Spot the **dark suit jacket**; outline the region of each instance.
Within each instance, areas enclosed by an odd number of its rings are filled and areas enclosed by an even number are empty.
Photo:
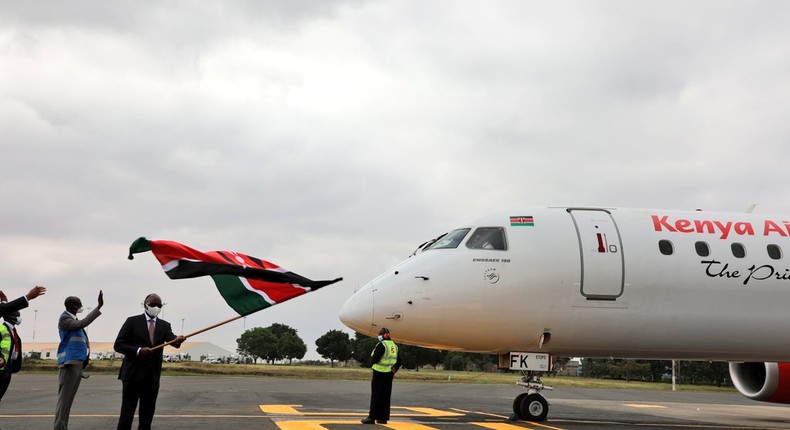
[[[0,304],[0,316],[2,316],[28,307],[29,304],[26,298],[23,296],[12,301],[5,303]]]
[[[123,381],[131,381],[150,380],[159,381],[161,373],[163,354],[163,348],[153,351],[147,356],[137,356],[137,349],[143,347],[152,347],[173,340],[176,336],[172,331],[170,323],[157,317],[154,334],[154,344],[152,345],[149,338],[147,319],[145,314],[128,317],[120,330],[114,345],[114,350],[125,355],[118,377]],[[180,347],[180,344],[171,344],[175,347]]]

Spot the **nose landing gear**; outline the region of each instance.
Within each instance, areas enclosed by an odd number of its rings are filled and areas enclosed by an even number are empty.
[[[552,390],[553,388],[545,385],[541,382],[540,377],[541,372],[536,372],[532,371],[526,372],[522,371],[522,379],[516,383],[524,387],[529,391],[520,394],[514,399],[513,406],[514,415],[511,416],[511,420],[520,420],[537,422],[544,421],[548,415],[549,405],[546,399],[539,392],[544,389]]]

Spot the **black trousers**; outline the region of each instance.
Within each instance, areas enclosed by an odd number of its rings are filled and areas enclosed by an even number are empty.
[[[377,420],[389,420],[390,414],[390,407],[392,386],[394,375],[392,372],[379,372],[374,370],[371,383],[371,390],[370,411],[368,416],[372,419]]]
[[[12,372],[7,368],[0,372],[0,401],[8,389],[11,380]]]
[[[150,430],[152,421],[154,415],[159,388],[159,382],[152,379],[147,380],[133,381],[123,381],[121,410],[117,430],[131,430],[135,412],[139,400],[139,417],[138,430]]]

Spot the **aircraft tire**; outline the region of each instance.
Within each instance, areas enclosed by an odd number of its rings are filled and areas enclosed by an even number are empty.
[[[519,420],[525,420],[525,418],[522,414],[521,409],[521,405],[523,400],[527,395],[528,397],[528,393],[521,393],[514,399],[513,406],[513,411],[516,416]]]
[[[517,399],[521,397],[518,416],[523,420],[537,422],[544,421],[547,417],[549,408],[548,403],[542,395],[533,393],[534,394],[528,394],[524,397],[518,396]]]

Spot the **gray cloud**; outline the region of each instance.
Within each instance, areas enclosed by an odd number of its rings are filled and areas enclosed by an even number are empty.
[[[312,351],[314,338],[340,325],[335,314],[344,300],[357,288],[411,252],[417,244],[474,217],[505,208],[539,204],[568,204],[741,210],[758,202],[766,212],[788,200],[782,161],[788,157],[788,8],[786,2],[540,2],[386,3],[316,1],[312,2],[136,2],[110,6],[99,1],[55,4],[5,2],[0,15],[0,196],[4,203],[0,215],[0,286],[12,297],[37,283],[50,286],[50,294],[35,301],[38,340],[52,340],[63,297],[75,294],[90,304],[101,287],[109,302],[101,325],[92,329],[91,339],[112,340],[125,315],[141,311],[138,304],[147,293],[158,290],[168,303],[165,317],[189,332],[231,316],[209,280],[168,281],[150,255],[126,261],[128,244],[139,235],[177,240],[199,249],[233,249],[271,260],[308,278],[346,277],[345,281],[201,336],[230,349],[244,327],[282,322],[297,327]]]

